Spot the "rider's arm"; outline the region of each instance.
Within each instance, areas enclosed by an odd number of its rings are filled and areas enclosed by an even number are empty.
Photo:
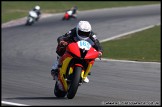
[[[75,28],[71,30],[65,34],[59,37],[58,36],[57,42],[60,43],[60,41],[64,41],[68,42],[72,40],[73,36],[72,36],[75,31]]]
[[[41,11],[38,11],[38,15],[41,15]]]
[[[101,46],[99,41],[94,33],[92,31],[92,36],[90,36],[91,39],[94,43],[95,44],[94,47],[97,51],[99,51],[103,53],[103,49],[102,46]]]

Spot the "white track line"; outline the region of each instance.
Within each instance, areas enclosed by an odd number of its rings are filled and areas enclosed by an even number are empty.
[[[162,64],[158,62],[147,62],[135,61],[125,60],[121,60],[111,59],[101,58],[101,60],[98,58],[97,57],[96,61],[102,61],[105,62],[103,61],[108,62],[112,61],[117,62],[124,62],[129,63],[127,62],[134,63],[140,63],[153,64]]]
[[[134,33],[144,30],[151,28],[158,25],[162,25],[159,23],[158,24],[152,25],[142,28],[128,32],[115,36],[99,41],[102,42],[100,43],[112,40],[120,37],[128,35]],[[162,63],[156,62],[146,62],[134,61],[124,60],[120,60],[110,59],[102,58],[101,61],[114,61],[123,62],[127,62],[140,63],[149,63],[160,64]],[[99,59],[96,60],[99,61]]]
[[[4,104],[9,105],[22,106],[30,106],[28,105],[22,104],[10,102],[5,101],[1,101],[2,105],[1,106]]]
[[[160,25],[160,23],[154,25],[152,25],[142,28],[128,32],[121,34],[120,34],[116,36],[111,37],[106,39],[100,40],[101,43],[104,42],[118,38],[124,36],[134,33],[144,30],[151,28],[155,26]]]

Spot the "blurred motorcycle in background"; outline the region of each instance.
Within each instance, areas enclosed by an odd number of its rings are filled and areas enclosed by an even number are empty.
[[[68,20],[72,18],[75,19],[77,18],[77,15],[75,13],[74,15],[72,10],[67,10],[69,11],[66,11],[62,19],[63,20]]]
[[[34,11],[29,11],[29,16],[28,14],[27,20],[25,25],[30,25],[34,24],[36,20],[38,17],[37,13]]]

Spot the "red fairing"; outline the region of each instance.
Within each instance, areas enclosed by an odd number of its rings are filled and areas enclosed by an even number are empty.
[[[67,46],[67,51],[71,52],[72,53],[78,57],[81,57],[80,51],[78,46],[77,43],[72,43]]]
[[[87,53],[85,57],[85,59],[93,59],[97,58],[99,54],[97,50],[95,50],[92,46],[89,51]]]
[[[68,13],[65,13],[65,17],[64,15],[65,19],[68,19],[69,16]]]

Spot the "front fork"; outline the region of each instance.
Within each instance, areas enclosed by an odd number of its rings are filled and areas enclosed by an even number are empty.
[[[68,86],[67,82],[66,73],[69,63],[70,62],[72,58],[70,57],[68,57],[63,61],[62,66],[59,70],[60,70],[58,77],[58,79],[62,85],[63,86],[63,90],[67,92],[68,90]],[[95,60],[91,61],[88,63],[88,66],[85,72],[84,69],[82,69],[81,77],[83,81],[85,79],[90,71],[90,69],[91,69],[94,62],[94,61]],[[69,75],[73,73],[73,67],[70,67],[69,72],[68,76]],[[75,66],[79,66],[83,68],[83,66],[80,64],[75,64]]]
[[[86,71],[82,70],[81,77],[83,81],[87,76],[90,71],[90,69],[91,69],[93,64],[89,63],[87,68]]]

